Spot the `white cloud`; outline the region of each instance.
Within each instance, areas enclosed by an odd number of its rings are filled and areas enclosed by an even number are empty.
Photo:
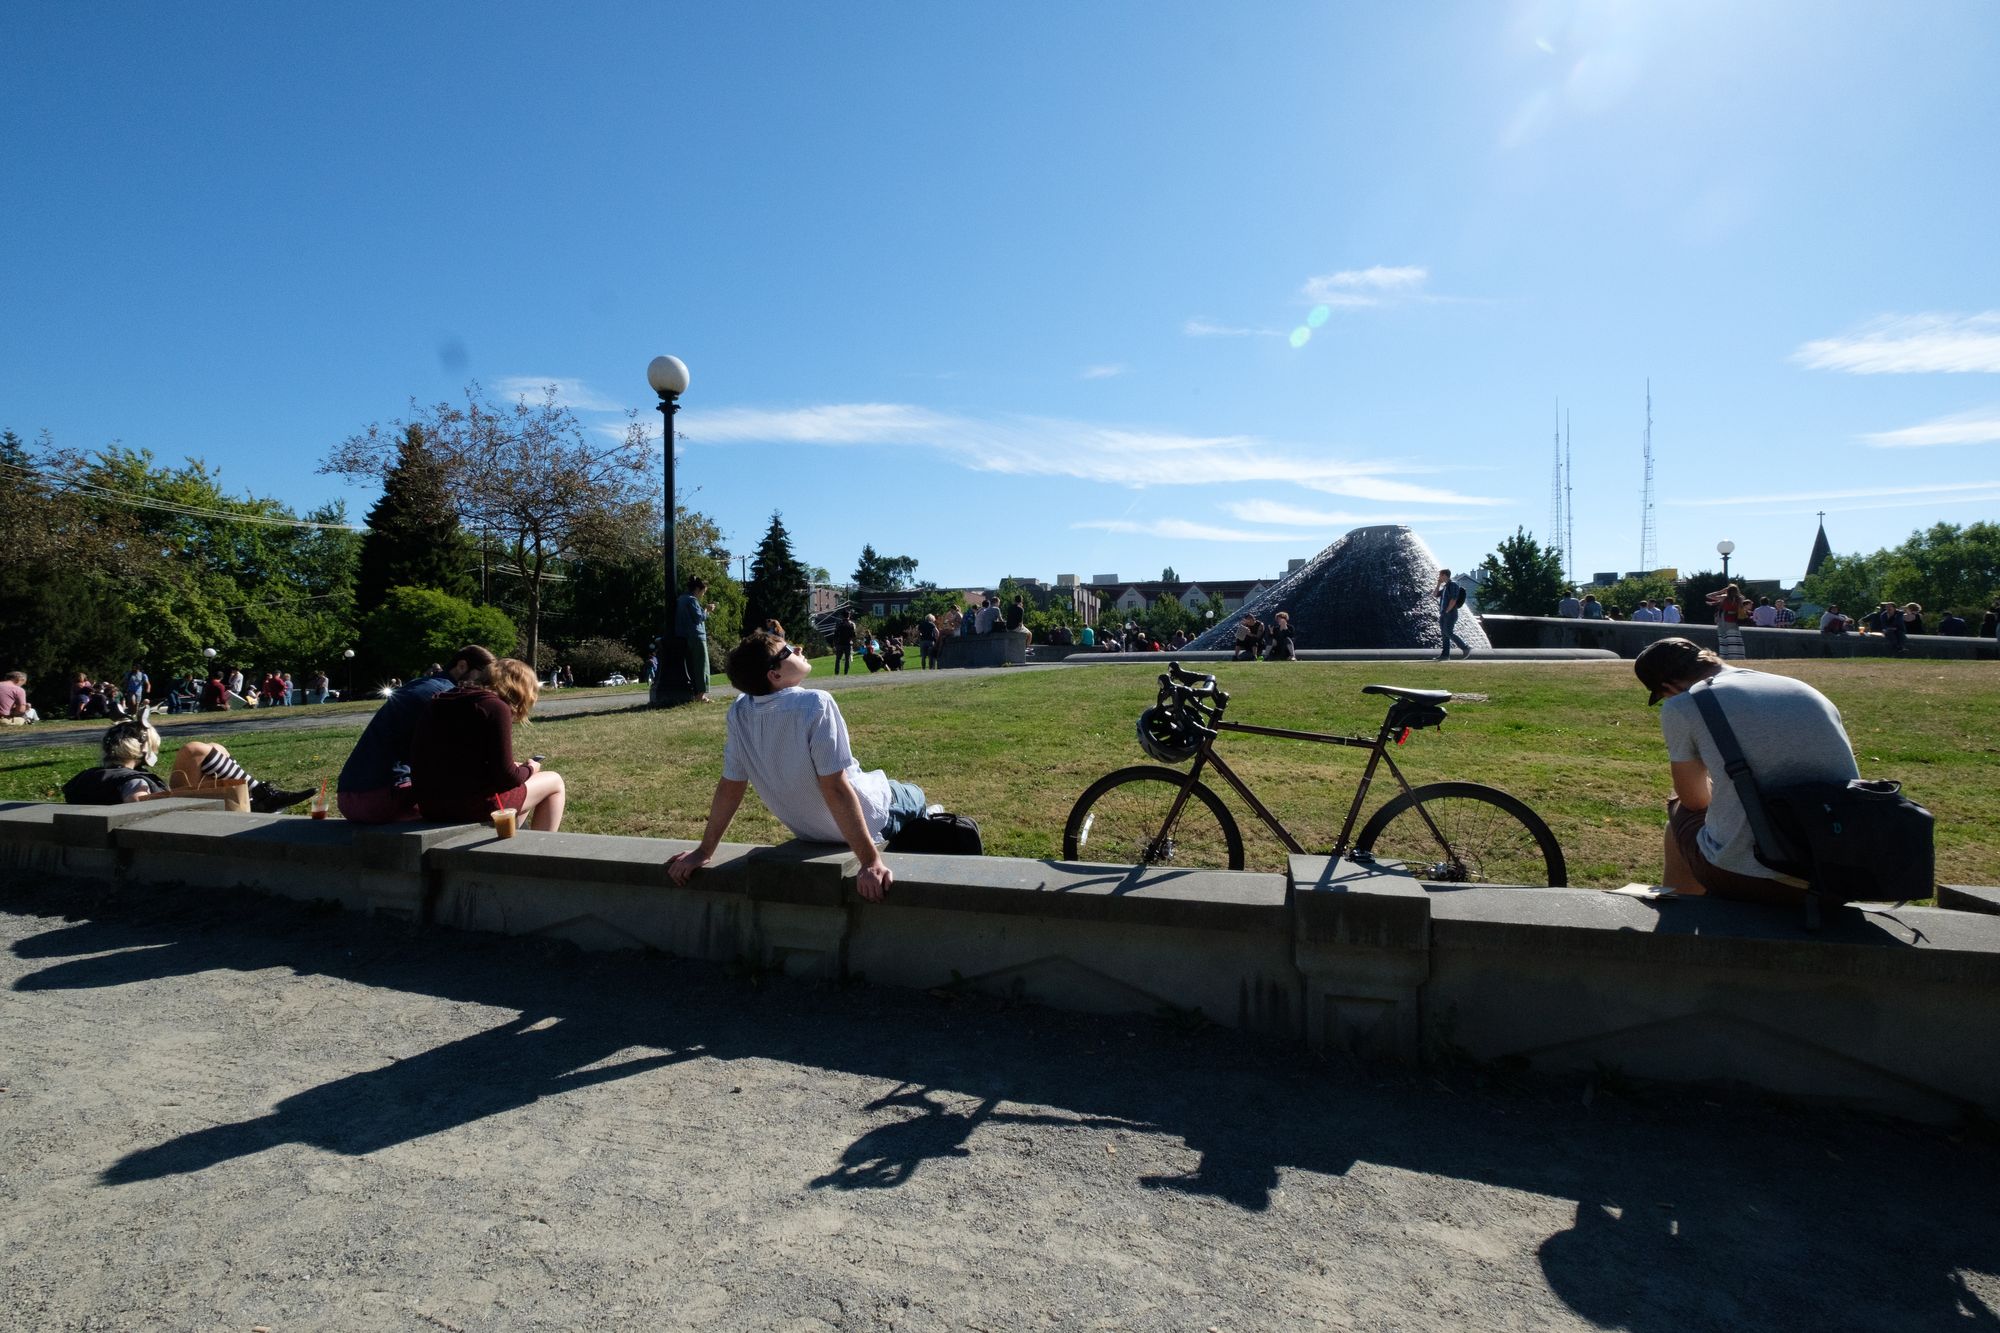
[[[972,470],[1016,475],[1062,476],[1134,488],[1250,483],[1289,485],[1357,498],[1428,504],[1484,505],[1504,502],[1394,481],[1395,476],[1425,472],[1423,465],[1332,457],[1325,448],[1290,445],[1246,435],[1190,435],[1057,418],[1022,416],[975,418],[899,403],[820,404],[798,409],[739,408],[682,412],[678,430],[692,444],[754,443],[922,447],[933,450]]]
[[[1226,502],[1221,508],[1242,522],[1320,529],[1385,524],[1406,524],[1462,521],[1462,516],[1412,513],[1370,514],[1342,511],[1320,510],[1263,499]]]
[[[498,386],[502,394],[510,398],[527,398],[539,400],[552,388],[558,402],[576,411],[599,412],[620,412],[636,404],[617,402],[604,397],[577,378],[527,376],[511,376],[500,379]]]
[[[1428,278],[1427,270],[1420,266],[1393,266],[1376,265],[1363,269],[1344,270],[1309,278],[1306,287],[1308,299],[1323,300],[1324,296],[1315,294],[1345,290],[1390,291],[1406,291],[1422,287]]]
[[[1212,321],[1204,317],[1191,317],[1183,324],[1183,333],[1190,337],[1286,337],[1285,330],[1268,328],[1224,325]]]
[[[1891,448],[1975,444],[2000,442],[2000,408],[1984,408],[1944,417],[1896,430],[1866,434],[1859,437],[1874,448]]]
[[[1903,317],[1885,316],[1850,334],[1807,342],[1794,353],[1792,360],[1809,368],[1861,374],[1894,373],[2000,373],[2000,310],[1968,315],[1934,313]]]
[[[1070,525],[1076,529],[1093,529],[1126,535],[1152,536],[1177,540],[1279,543],[1298,541],[1298,535],[1228,528],[1174,518],[1150,520],[1103,519],[1082,521]]]
[[[1469,496],[1425,485],[1395,481],[1380,476],[1359,475],[1349,477],[1301,479],[1300,484],[1310,489],[1351,498],[1393,503],[1405,503],[1491,506],[1509,503],[1503,498]],[[1402,471],[1417,471],[1426,469],[1407,468]]]
[[[1096,380],[1112,378],[1125,374],[1128,368],[1123,362],[1086,366],[1078,378],[1085,380]]]

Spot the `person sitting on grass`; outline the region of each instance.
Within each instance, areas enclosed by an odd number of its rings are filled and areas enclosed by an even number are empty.
[[[851,752],[848,729],[837,702],[826,692],[801,688],[812,667],[801,652],[761,631],[744,638],[730,654],[725,670],[741,696],[728,709],[722,770],[699,846],[668,861],[668,875],[681,886],[712,858],[751,783],[766,807],[798,839],[846,843],[860,860],[859,893],[866,900],[879,902],[894,879],[875,842],[891,838],[926,809],[926,794],[915,785],[890,779],[882,770],[863,771]]]
[[[39,720],[39,716],[29,703],[26,691],[28,678],[24,672],[16,670],[0,678],[0,725],[22,726]]]
[[[490,685],[469,682],[433,697],[418,719],[410,748],[410,776],[417,807],[424,819],[448,822],[483,822],[502,807],[530,816],[530,828],[550,832],[558,831],[566,808],[566,786],[560,774],[544,771],[538,761],[516,762],[513,755],[513,725],[527,720],[541,688],[534,672],[524,661],[500,658],[490,669]]]
[[[114,724],[101,737],[103,764],[75,775],[63,787],[65,802],[78,805],[111,805],[184,795],[211,793],[230,783],[248,782],[251,810],[258,813],[276,813],[303,801],[313,794],[311,787],[289,792],[252,778],[221,744],[192,740],[179,747],[169,778],[163,778],[151,770],[160,753],[161,738],[149,719],[150,708],[139,717]]]

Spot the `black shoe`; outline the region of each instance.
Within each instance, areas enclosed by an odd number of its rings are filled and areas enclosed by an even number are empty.
[[[313,795],[316,789],[308,788],[289,792],[278,789],[268,782],[258,781],[251,785],[251,810],[256,813],[274,813],[283,811],[304,801]]]

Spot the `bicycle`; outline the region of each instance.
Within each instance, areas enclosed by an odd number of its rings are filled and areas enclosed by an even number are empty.
[[[1186,772],[1144,764],[1118,769],[1089,786],[1071,809],[1063,834],[1064,859],[1111,863],[1243,869],[1244,843],[1236,821],[1215,791],[1199,780],[1207,769],[1219,774],[1292,854],[1307,851],[1213,748],[1220,733],[1231,732],[1358,748],[1370,751],[1338,838],[1328,856],[1375,862],[1398,861],[1423,882],[1567,885],[1566,863],[1554,834],[1531,808],[1503,790],[1472,782],[1441,782],[1412,787],[1389,752],[1419,730],[1443,724],[1451,692],[1369,684],[1361,692],[1392,699],[1384,720],[1374,738],[1259,726],[1223,720],[1230,696],[1216,688],[1215,677],[1184,672],[1176,660],[1162,676],[1158,702],[1139,716],[1138,736],[1145,753],[1166,763],[1195,762]],[[1401,789],[1353,834],[1373,780],[1384,764]]]

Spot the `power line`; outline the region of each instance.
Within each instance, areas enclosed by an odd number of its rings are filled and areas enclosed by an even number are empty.
[[[108,500],[138,508],[148,509],[186,517],[294,528],[362,532],[366,529],[356,525],[320,522],[202,508],[168,500],[120,491],[94,483],[65,478],[9,463],[0,463],[1,469],[42,480],[64,490]]]

